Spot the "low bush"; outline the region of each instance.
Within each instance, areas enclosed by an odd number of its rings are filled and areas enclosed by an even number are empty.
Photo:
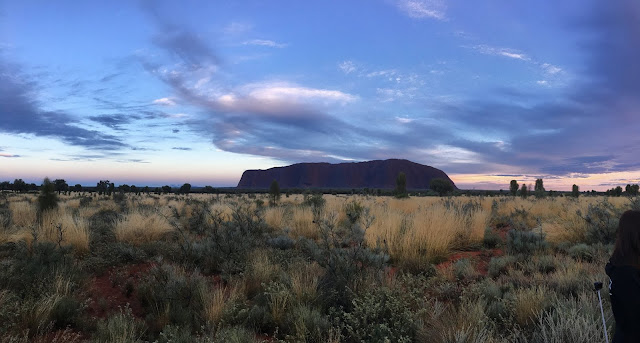
[[[529,255],[544,251],[549,247],[545,239],[545,234],[540,230],[533,230],[527,231],[510,229],[507,235],[507,251],[511,254],[522,254]]]
[[[597,243],[608,244],[615,242],[618,221],[621,215],[620,210],[615,207],[615,206],[605,198],[603,200],[593,204],[589,204],[586,212],[584,216],[580,210],[577,211],[578,216],[582,217],[586,223],[585,242],[591,244]]]
[[[483,247],[490,249],[496,248],[502,244],[502,240],[500,236],[496,233],[494,231],[491,227],[487,227],[484,232],[483,241]]]
[[[413,314],[408,309],[408,305],[400,295],[385,287],[381,287],[358,294],[353,300],[351,310],[340,315],[340,326],[347,341],[358,342],[411,342],[415,340],[417,325]]]
[[[141,303],[148,313],[147,320],[152,335],[161,332],[165,325],[169,324],[178,325],[195,331],[205,324],[204,312],[205,300],[203,296],[203,290],[207,288],[207,284],[203,276],[196,272],[187,272],[182,268],[167,264],[162,264],[152,268],[149,272],[140,282],[137,291]]]
[[[96,331],[93,337],[93,341],[97,343],[132,343],[143,342],[142,339],[144,333],[143,324],[141,321],[133,316],[129,307],[124,308],[120,312],[98,322]]]
[[[584,243],[580,243],[572,246],[567,251],[570,256],[575,259],[587,262],[593,262],[595,255],[594,249],[590,246]]]
[[[517,261],[516,257],[508,255],[507,256],[497,257],[492,257],[489,263],[488,270],[488,275],[492,277],[496,277],[507,272],[511,268],[512,268]]]

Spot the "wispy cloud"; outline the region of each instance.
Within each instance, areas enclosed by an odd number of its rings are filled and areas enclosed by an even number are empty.
[[[445,10],[446,12],[446,6],[443,1],[439,0],[397,0],[395,3],[398,8],[407,15],[412,18],[420,19],[429,18],[441,20],[446,20]]]
[[[347,60],[342,62],[341,61],[338,65],[338,68],[343,72],[346,74],[349,74],[357,70],[357,66],[356,65],[353,61]]]
[[[191,151],[192,149],[193,148],[185,147],[174,147],[171,149],[176,150],[187,151]]]
[[[279,43],[272,40],[256,39],[252,39],[254,40],[250,40],[243,42],[243,45],[250,45],[261,46],[277,48],[283,48],[287,46],[289,44]]]
[[[482,54],[488,55],[499,56],[526,61],[532,60],[525,54],[517,50],[508,48],[494,47],[487,45],[481,44],[483,45],[479,45],[471,46],[472,49]]]
[[[175,106],[176,104],[176,103],[173,99],[165,97],[163,98],[161,98],[153,100],[153,104],[155,104],[165,106]]]
[[[541,67],[546,74],[551,75],[555,75],[562,72],[564,70],[563,69],[557,66],[547,63],[543,63],[541,66]]]
[[[22,156],[14,154],[2,153],[0,151],[0,157],[9,158],[15,158],[20,157]]]

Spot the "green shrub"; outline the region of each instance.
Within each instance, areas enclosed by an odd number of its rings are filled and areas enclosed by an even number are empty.
[[[370,247],[365,240],[365,233],[372,220],[367,209],[359,209],[359,205],[354,204],[349,222],[346,226],[335,226],[335,218],[322,219],[320,214],[316,213],[314,221],[318,226],[320,237],[318,241],[307,239],[300,240],[303,251],[326,270],[319,283],[319,288],[324,302],[327,307],[341,306],[346,307],[350,306],[352,291],[356,290],[370,272],[381,271],[388,259],[380,247]]]
[[[619,218],[621,214],[619,210],[605,198],[605,199],[594,204],[589,204],[586,214],[583,215],[579,209],[576,213],[585,220],[586,224],[585,242],[591,244],[597,243],[608,244],[615,242],[616,234]]]
[[[203,292],[207,289],[206,279],[196,271],[189,273],[182,269],[168,264],[163,264],[158,266],[154,266],[140,282],[138,289],[138,294],[141,304],[149,314],[147,318],[152,332],[160,332],[166,324],[178,325],[194,331],[206,323],[203,316],[204,306]]]
[[[412,342],[415,338],[417,327],[414,316],[408,309],[408,305],[400,295],[385,287],[381,287],[359,294],[353,299],[351,311],[342,313],[339,317],[344,336],[350,342]]]
[[[133,316],[129,307],[127,307],[119,313],[111,316],[98,322],[96,331],[93,337],[93,342],[100,343],[131,343],[142,342],[141,338],[144,332],[142,322]]]
[[[502,242],[502,240],[500,236],[496,233],[495,233],[491,227],[487,227],[485,230],[483,240],[483,247],[487,248],[488,249],[492,249],[498,247]]]
[[[264,220],[264,212],[260,209],[253,209],[249,202],[237,202],[232,207],[231,219],[226,221],[220,221],[208,228],[203,237],[197,240],[192,239],[180,229],[177,230],[179,234],[179,244],[181,248],[180,262],[192,267],[198,267],[206,274],[221,273],[227,276],[240,273],[245,270],[250,252],[266,245],[269,234],[268,228]]]
[[[550,255],[544,255],[534,260],[536,267],[536,271],[545,274],[551,273],[555,271],[557,267],[556,263],[556,259],[554,256]]]
[[[59,200],[55,191],[55,185],[47,178],[45,178],[41,187],[41,191],[38,197],[38,208],[40,213],[49,210],[57,208]]]
[[[212,343],[244,343],[259,342],[256,338],[256,334],[253,332],[245,328],[237,326],[231,327],[224,327],[217,331],[213,339]]]
[[[457,260],[453,265],[453,268],[455,277],[459,280],[466,280],[470,279],[475,276],[475,270],[470,260],[465,258]]]
[[[523,254],[528,255],[543,251],[547,249],[548,245],[545,239],[545,234],[540,230],[535,230],[527,231],[510,229],[507,235],[507,251],[511,254]]]
[[[488,270],[488,275],[492,277],[496,277],[507,272],[515,264],[517,260],[514,256],[507,255],[500,257],[492,257],[489,263]]]
[[[570,247],[567,252],[573,259],[588,262],[593,262],[595,255],[594,249],[588,245],[583,243],[579,243]]]
[[[285,340],[299,342],[307,342],[311,343],[315,342],[320,343],[327,342],[327,334],[331,327],[329,317],[325,316],[317,309],[308,305],[299,304],[295,306],[289,311],[287,313],[287,328],[290,333],[285,336]]]
[[[326,201],[323,197],[322,193],[316,193],[314,194],[310,194],[312,195],[306,194],[304,196],[303,205],[304,205],[316,208],[323,208],[326,203]]]

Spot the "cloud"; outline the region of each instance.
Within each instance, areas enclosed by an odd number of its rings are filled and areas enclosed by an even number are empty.
[[[174,100],[170,98],[164,97],[165,98],[161,98],[153,100],[153,104],[155,104],[165,106],[175,106],[176,104]]]
[[[21,157],[21,155],[10,154],[6,153],[1,153],[0,151],[0,157],[9,158],[14,158]]]
[[[250,40],[243,42],[243,45],[252,45],[269,47],[278,48],[283,48],[287,46],[287,44],[282,43],[278,43],[274,41],[270,40],[256,39],[252,39],[254,40]]]
[[[192,149],[193,148],[185,147],[174,147],[171,149],[176,150],[187,151],[191,151]]]
[[[445,20],[446,18],[445,14],[446,6],[442,1],[436,0],[396,0],[396,6],[409,17],[417,19],[432,18],[432,19]]]
[[[284,82],[267,82],[261,83],[251,84],[241,87],[241,91],[245,92],[248,97],[269,102],[289,101],[294,102],[302,102],[319,100],[323,101],[343,103],[347,103],[355,101],[357,97],[353,95],[336,90],[310,88]],[[224,99],[230,100],[228,97]]]
[[[482,54],[489,55],[507,57],[507,58],[516,59],[524,61],[530,61],[531,59],[525,54],[517,50],[506,48],[494,47],[487,45],[482,44],[480,45],[471,46],[470,48]]]
[[[549,75],[555,75],[563,71],[562,68],[559,67],[548,63],[543,63],[541,66],[545,73]]]
[[[37,82],[26,75],[19,73],[20,67],[0,59],[0,112],[0,132],[19,134],[31,134],[36,136],[57,138],[69,144],[91,149],[110,150],[120,149],[126,146],[118,137],[91,130],[85,129],[79,126],[79,121],[69,114],[61,111],[53,111],[45,110],[37,100],[38,95],[36,91]]]
[[[91,116],[87,118],[90,120],[96,122],[115,130],[123,130],[122,125],[129,124],[134,120],[138,120],[142,117],[135,115],[113,114],[103,114],[105,115]]]
[[[357,70],[357,67],[353,61],[347,60],[348,61],[344,61],[338,64],[338,68],[343,72],[346,74],[349,74]]]
[[[396,121],[402,124],[408,124],[413,122],[415,120],[407,117],[395,117]]]
[[[220,61],[217,55],[203,37],[183,27],[176,25],[163,14],[159,8],[159,4],[153,1],[141,1],[142,8],[153,20],[159,30],[152,38],[152,42],[171,56],[179,60],[190,70],[196,70],[208,66],[217,65]]]

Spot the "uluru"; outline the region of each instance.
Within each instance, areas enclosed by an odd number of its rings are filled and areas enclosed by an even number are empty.
[[[423,189],[428,189],[432,179],[437,178],[448,180],[457,189],[453,181],[442,170],[429,166],[402,159],[389,159],[360,162],[353,162],[333,164],[329,163],[300,163],[282,167],[276,167],[264,170],[245,170],[236,188],[247,189],[268,189],[273,180],[276,180],[281,188],[304,188],[337,189],[368,188],[391,189],[395,188],[397,175],[401,172],[405,173],[407,188],[416,190]]]

